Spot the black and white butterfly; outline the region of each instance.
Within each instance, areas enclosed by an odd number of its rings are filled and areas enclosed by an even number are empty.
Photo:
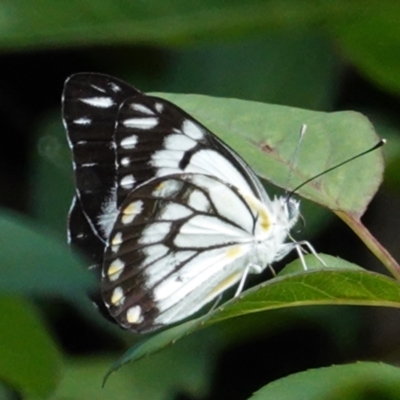
[[[300,244],[292,240],[286,241],[299,216],[299,203],[290,197],[269,198],[261,183],[248,165],[231,149],[191,116],[173,104],[160,98],[146,95],[124,82],[109,76],[95,73],[80,73],[67,78],[63,94],[63,118],[73,156],[76,190],[69,216],[69,242],[84,252],[92,263],[91,268],[98,274],[101,296],[95,300],[121,326],[135,332],[148,332],[184,319],[194,313],[234,284],[238,285],[237,293],[241,292],[247,273],[258,273],[296,248],[301,256]]]

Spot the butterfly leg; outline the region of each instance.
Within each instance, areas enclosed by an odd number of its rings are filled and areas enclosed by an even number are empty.
[[[216,299],[216,300],[208,312],[209,313],[213,312],[216,309],[222,298],[222,294],[219,294]]]
[[[264,268],[260,267],[259,265],[253,264],[249,263],[244,270],[239,283],[238,287],[234,296],[235,298],[239,296],[240,295],[242,291],[247,277],[251,269],[253,273],[260,273],[262,272]]]
[[[300,242],[296,242],[296,250],[298,254],[302,264],[304,270],[308,269],[304,258],[303,253],[306,253],[306,251],[302,246],[306,247],[309,251],[311,253],[319,260],[324,267],[326,267],[327,266],[323,260],[318,255],[311,243],[307,241],[302,241]]]

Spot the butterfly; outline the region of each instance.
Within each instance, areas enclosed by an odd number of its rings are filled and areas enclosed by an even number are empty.
[[[79,73],[68,78],[65,83],[62,99],[63,120],[72,154],[76,188],[69,214],[68,227],[68,243],[85,253],[99,281],[99,292],[94,298],[100,309],[124,328],[141,333],[149,332],[177,322],[188,317],[216,298],[228,288],[237,285],[237,293],[241,293],[247,274],[257,274],[295,249],[301,256],[300,243],[290,239],[290,231],[299,218],[299,202],[289,196],[270,198],[255,173],[239,155],[190,115],[169,101],[142,93],[127,83],[113,77],[96,73]]]

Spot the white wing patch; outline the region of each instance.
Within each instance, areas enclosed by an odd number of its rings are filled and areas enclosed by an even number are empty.
[[[130,128],[140,129],[147,130],[153,129],[157,124],[158,126],[158,119],[156,118],[150,117],[148,118],[131,118],[123,120],[122,123],[125,127]]]
[[[112,82],[110,83],[109,84],[109,85],[112,91],[116,93],[120,92],[121,90],[120,86],[119,86],[116,84]]]
[[[151,264],[155,261],[166,255],[169,251],[168,247],[162,244],[156,244],[156,245],[145,247],[142,251],[145,257],[145,259],[143,263],[144,267],[145,267]]]
[[[151,165],[157,168],[157,176],[162,176],[166,175],[164,169],[168,168],[169,169],[173,169],[177,172],[180,172],[179,165],[182,158],[182,152],[178,152],[173,150],[161,150],[154,153],[152,157]]]
[[[93,97],[89,98],[81,98],[80,101],[87,104],[97,108],[108,108],[112,107],[115,103],[112,98],[108,97]]]
[[[241,243],[242,242],[248,242],[252,240],[252,236],[241,228],[238,228],[233,225],[213,216],[201,215],[196,215],[183,224],[180,229],[178,234],[174,240],[174,244],[179,247],[183,247],[204,248],[216,246],[226,245],[233,242]]]
[[[195,140],[199,140],[203,138],[204,138],[205,133],[203,129],[192,121],[187,119],[183,121],[182,128],[181,128],[183,133],[189,137]]]
[[[189,208],[183,205],[175,203],[167,204],[160,214],[159,218],[163,220],[176,220],[180,219],[185,218],[193,214],[193,211]]]
[[[154,115],[154,113],[151,109],[147,107],[142,104],[136,103],[134,103],[130,105],[131,109],[140,113],[150,115]]]
[[[164,145],[167,150],[182,151],[186,151],[192,149],[195,145],[196,147],[197,142],[189,137],[183,136],[180,134],[171,134],[166,137],[164,141]]]
[[[154,191],[152,192],[153,196],[158,197],[167,197],[172,195],[179,191],[182,187],[183,186],[182,182],[180,182],[176,180],[165,180],[167,181],[163,181],[157,185]]]
[[[119,306],[123,304],[125,300],[125,298],[123,290],[121,287],[116,287],[113,291],[111,298],[111,303],[115,306]]]
[[[121,179],[120,184],[123,188],[128,189],[132,189],[135,183],[135,180],[133,175],[127,175]]]
[[[207,281],[224,280],[226,276],[231,275],[232,270],[223,270],[233,261],[226,256],[226,249],[215,249],[201,253],[184,265],[182,269],[174,275],[171,275],[167,278],[162,280],[160,284],[154,289],[154,296],[158,304],[161,312],[168,309],[181,302],[181,299],[183,299],[191,293],[198,291],[202,291],[201,289],[203,285],[207,286]],[[197,311],[204,303],[195,305]]]
[[[141,200],[136,200],[138,201],[131,202],[129,205],[122,209],[122,216],[121,220],[123,225],[131,224],[136,216],[140,214],[142,212],[143,206],[143,201]]]
[[[202,212],[206,212],[209,210],[210,206],[209,200],[207,198],[204,193],[199,190],[194,190],[190,195],[188,199],[187,203],[189,206],[197,211]]]
[[[138,141],[138,139],[137,135],[131,135],[121,140],[120,144],[122,148],[127,149],[134,149]]]
[[[200,150],[193,155],[190,163],[184,171],[188,173],[199,173],[217,177],[224,182],[231,182],[238,188],[245,192],[252,193],[251,188],[244,177],[235,167],[235,166],[219,153],[213,150]]]
[[[124,270],[125,266],[125,262],[122,261],[118,258],[112,262],[109,266],[107,272],[108,279],[111,281],[117,281]]]
[[[90,118],[86,117],[81,117],[81,118],[74,120],[73,121],[74,124],[81,125],[89,125],[93,122],[92,121]]]
[[[149,266],[143,271],[147,278],[146,280],[146,284],[150,289],[155,285],[160,283],[164,279],[170,275],[174,273],[175,269],[182,263],[194,256],[197,253],[194,251],[181,251],[177,252],[171,253],[164,257],[156,261]]]
[[[143,321],[142,310],[140,306],[133,306],[128,309],[126,316],[128,323],[133,324],[137,324]]]
[[[161,114],[163,112],[164,108],[163,104],[157,102],[155,105],[155,107],[157,111],[157,112]]]
[[[115,190],[113,190],[102,206],[102,213],[98,218],[98,222],[106,238],[108,238],[112,230],[115,221],[118,215],[118,212],[116,204],[116,194]]]
[[[120,165],[124,167],[128,167],[129,166],[131,162],[129,157],[123,157],[120,161]]]
[[[139,243],[144,244],[148,244],[155,243],[163,241],[171,230],[172,224],[169,222],[154,222],[146,227],[142,232],[142,236],[139,240]]]

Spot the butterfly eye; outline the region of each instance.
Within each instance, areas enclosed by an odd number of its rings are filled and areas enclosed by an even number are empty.
[[[293,226],[296,222],[299,217],[299,202],[295,200],[290,198],[286,203],[286,207],[289,224],[291,226]]]

